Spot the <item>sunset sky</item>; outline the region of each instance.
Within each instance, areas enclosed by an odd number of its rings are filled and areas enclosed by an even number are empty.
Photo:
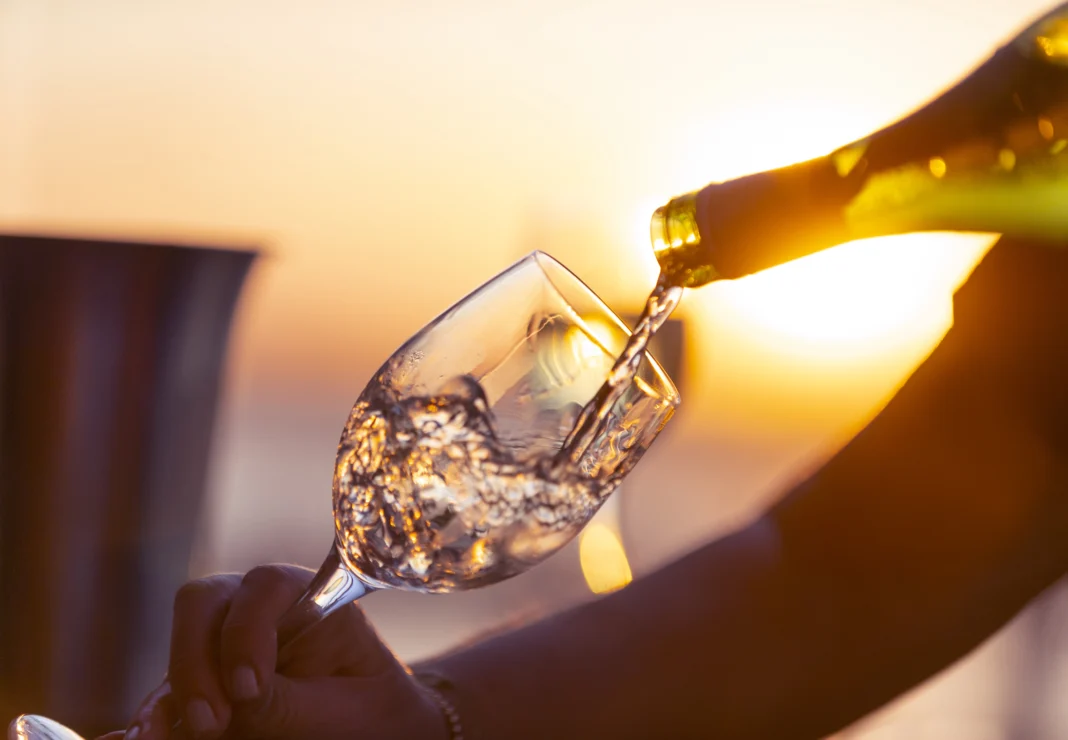
[[[709,182],[816,155],[900,117],[973,66],[998,42],[1044,6],[1035,0],[983,4],[982,9],[962,2],[681,3],[471,2],[458,4],[330,2],[79,2],[8,0],[0,5],[0,224],[20,228],[261,244],[269,253],[248,293],[237,337],[236,373],[248,387],[308,388],[308,378],[357,390],[368,372],[403,338],[457,297],[535,246],[554,253],[621,310],[637,305],[654,276],[647,235],[648,214],[668,196]],[[756,351],[761,363],[774,361],[778,375],[790,375],[792,361],[832,372],[876,362],[887,375],[899,374],[945,322],[949,291],[974,259],[977,248],[913,237],[826,259],[816,267],[710,288],[688,297],[682,314],[693,317],[698,372],[714,371],[710,353],[749,364],[750,344],[775,346]],[[714,382],[687,389],[691,409],[714,402]]]
[[[212,488],[214,514],[204,536],[202,568],[244,567],[259,559],[316,559],[328,532],[328,494],[334,445],[348,408],[371,373],[400,342],[462,295],[533,248],[545,249],[573,269],[620,312],[635,309],[655,278],[646,225],[652,209],[673,195],[703,184],[818,155],[891,122],[945,88],[1051,4],[1046,0],[772,0],[681,2],[582,0],[330,1],[0,0],[0,228],[261,246],[267,255],[255,269],[237,319]],[[681,414],[630,487],[668,475],[666,501],[633,505],[648,516],[648,537],[633,544],[643,571],[738,521],[861,425],[949,327],[951,294],[991,240],[981,236],[920,235],[855,244],[750,278],[689,293],[680,311],[690,336]],[[684,505],[697,513],[681,523],[663,511]],[[272,544],[289,550],[271,555],[261,545],[267,531]],[[713,450],[711,461],[694,462],[695,450]],[[322,502],[303,507],[295,493]],[[410,652],[429,649],[412,637]]]

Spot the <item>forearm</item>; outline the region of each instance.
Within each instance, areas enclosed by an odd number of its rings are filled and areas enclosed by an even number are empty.
[[[433,662],[431,667],[452,679],[465,721],[465,737],[486,740],[492,738],[687,737],[687,731],[708,725],[701,716],[709,705],[708,690],[746,662],[742,651],[707,650],[716,642],[751,626],[737,623],[738,619],[767,618],[771,610],[754,608],[756,600],[775,600],[775,547],[767,529],[755,527],[723,539],[650,577],[637,580],[624,590],[519,630],[499,636]]]
[[[850,722],[966,653],[1065,571],[1068,528],[1061,439],[1040,408],[1062,376],[1052,372],[1043,388],[1029,363],[1045,353],[1040,340],[1052,327],[1027,335],[1050,307],[1031,297],[1018,307],[1009,294],[1000,306],[958,306],[958,326],[876,420],[826,466],[756,525],[707,547],[607,598],[433,662],[453,680],[471,738],[610,737],[817,737]],[[984,280],[1012,267],[988,268]],[[1037,277],[1025,274],[1021,283],[1033,288]]]
[[[610,596],[545,621],[487,641],[435,662],[435,668],[454,679],[470,738],[703,737],[820,737],[850,723],[962,656],[999,627],[1064,571],[1064,519],[1049,518],[1045,532],[1016,530],[1018,512],[1007,512],[1003,534],[980,540],[975,531],[992,531],[988,511],[964,506],[952,520],[936,513],[932,521],[917,515],[914,530],[889,521],[875,535],[864,526],[802,530],[787,507]],[[817,500],[826,489],[818,477],[792,503]],[[872,551],[856,545],[855,538],[870,539]],[[898,543],[888,551],[880,548],[883,537]],[[879,495],[881,491],[859,489],[855,496]],[[886,483],[908,485],[907,475]]]
[[[1041,414],[1016,394],[1012,369],[975,355],[969,322],[964,320],[872,425],[772,512],[780,537],[783,565],[795,601],[822,601],[829,608],[827,627],[796,636],[823,654],[806,653],[800,673],[791,665],[788,680],[799,693],[789,705],[790,728],[809,738],[828,733],[860,717],[957,660],[998,629],[1068,569],[1068,507],[1063,443],[1045,426]]]
[[[870,574],[867,584],[856,580],[867,559],[852,551],[843,535],[838,547],[825,544],[844,532],[816,529],[799,534],[786,513],[777,513],[601,600],[435,661],[435,668],[453,678],[469,739],[525,738],[648,737],[811,738],[824,736],[860,717],[962,656],[994,631],[1064,571],[1063,553],[1050,543],[1056,537],[1005,540],[967,567],[939,563],[977,554],[951,532],[905,552]],[[796,500],[819,495],[818,480]],[[965,515],[957,523],[964,532],[976,522]]]

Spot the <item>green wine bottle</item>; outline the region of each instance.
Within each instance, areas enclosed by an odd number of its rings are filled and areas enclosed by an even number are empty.
[[[920,231],[990,232],[1025,237],[1068,238],[1068,4],[1062,5],[1035,22],[949,91],[897,123],[820,158],[716,184],[675,198],[654,213],[651,225],[653,248],[667,280],[692,288],[720,279],[738,278],[855,239]]]

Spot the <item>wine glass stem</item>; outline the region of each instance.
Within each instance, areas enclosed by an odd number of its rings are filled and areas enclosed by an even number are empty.
[[[283,615],[278,624],[278,668],[284,667],[288,660],[291,647],[302,634],[334,612],[371,592],[375,589],[345,566],[335,545],[330,552],[303,594]]]

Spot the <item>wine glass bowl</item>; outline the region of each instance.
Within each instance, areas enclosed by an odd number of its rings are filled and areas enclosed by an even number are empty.
[[[508,578],[543,560],[572,539],[646,450],[672,414],[680,399],[671,381],[651,356],[643,356],[633,382],[616,402],[598,434],[575,463],[559,454],[581,411],[600,389],[629,336],[627,328],[580,280],[548,255],[535,252],[512,266],[442,314],[400,348],[374,376],[352,410],[340,442],[334,484],[334,506],[338,549],[347,565],[371,586],[437,592],[476,588]]]

